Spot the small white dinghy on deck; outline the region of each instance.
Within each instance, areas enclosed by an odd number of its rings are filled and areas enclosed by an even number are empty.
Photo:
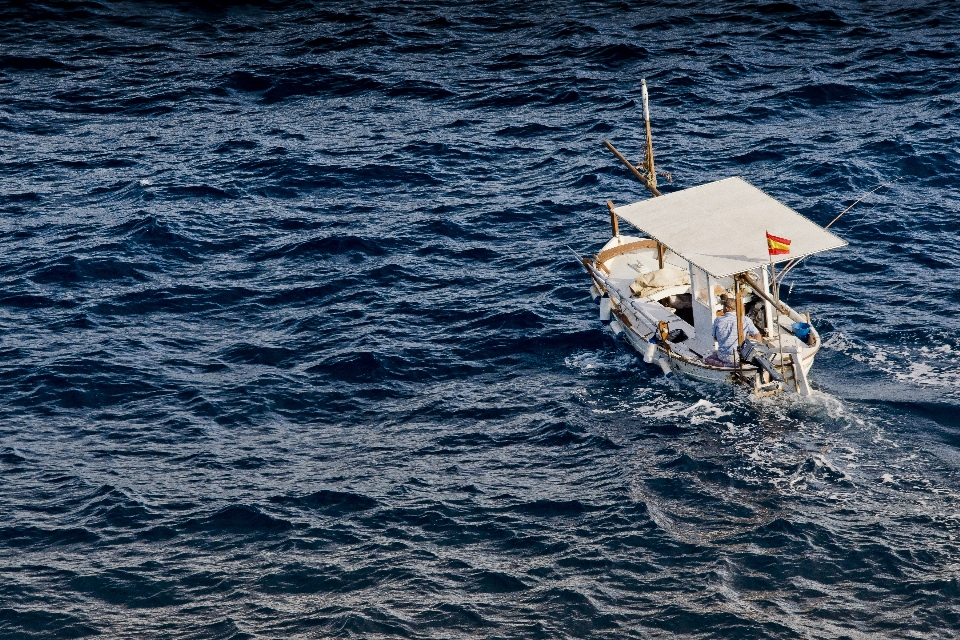
[[[619,207],[608,202],[613,236],[596,256],[581,259],[593,281],[591,293],[600,306],[601,319],[643,355],[646,363],[655,363],[668,375],[674,372],[698,379],[747,383],[759,396],[786,391],[809,396],[808,374],[822,343],[810,320],[779,300],[776,285],[771,289],[777,261],[796,260],[848,244],[737,176],[664,195],[657,190],[650,132],[646,87],[643,83],[643,103],[647,134],[646,157],[642,167],[634,167],[607,142],[607,146],[657,197]],[[732,365],[717,361],[713,328],[723,296],[735,298],[739,349]],[[749,341],[743,330],[746,316],[761,331],[763,342]],[[619,219],[631,224],[647,237],[619,235]]]

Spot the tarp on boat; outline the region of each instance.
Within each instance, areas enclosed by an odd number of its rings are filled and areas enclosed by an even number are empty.
[[[841,247],[849,244],[739,177],[733,177],[615,208],[616,215],[661,243],[677,254],[715,277],[724,277],[750,270],[770,263],[767,247],[766,232],[791,240],[790,254],[773,256],[776,263]]]

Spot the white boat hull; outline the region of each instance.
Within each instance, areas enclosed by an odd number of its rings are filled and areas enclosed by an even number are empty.
[[[762,396],[783,391],[810,395],[808,375],[821,344],[819,336],[813,329],[813,345],[801,341],[792,334],[790,327],[794,319],[807,320],[785,305],[781,305],[790,315],[776,314],[776,321],[768,330],[765,350],[768,358],[785,379],[783,384],[772,383],[762,370],[751,364],[744,364],[732,367],[714,366],[705,360],[715,347],[711,335],[694,341],[695,328],[657,298],[691,292],[690,285],[666,286],[646,296],[639,296],[628,286],[638,273],[643,274],[657,254],[648,247],[618,253],[619,247],[627,248],[627,244],[643,244],[639,238],[613,238],[598,256],[617,254],[608,260],[583,261],[595,283],[590,295],[604,295],[599,299],[603,324],[611,324],[615,334],[621,337],[649,363],[667,375],[679,375],[702,381],[746,385]],[[672,330],[681,329],[685,335],[675,343],[658,339],[661,334],[658,323]]]

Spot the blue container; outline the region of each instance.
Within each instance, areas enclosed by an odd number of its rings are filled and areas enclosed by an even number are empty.
[[[794,322],[792,325],[792,332],[800,339],[806,342],[811,332],[812,327],[809,323]]]

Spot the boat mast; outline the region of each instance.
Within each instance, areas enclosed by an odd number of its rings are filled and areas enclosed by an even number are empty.
[[[647,187],[652,192],[655,197],[660,195],[657,184],[654,162],[653,148],[650,123],[648,94],[645,79],[641,79],[641,88],[643,113],[645,124],[646,144],[645,163],[645,167],[647,174]],[[657,247],[658,264],[661,271],[664,267],[664,245],[658,242]]]
[[[605,139],[604,144],[623,165],[627,167],[640,182],[656,197],[662,195],[658,189],[654,161],[650,119],[648,94],[645,79],[641,79],[641,87],[643,115],[645,123],[646,146],[644,159],[640,166],[635,166],[609,142]]]
[[[644,78],[641,80],[642,98],[642,105],[645,124],[646,143],[645,166],[647,177],[647,186],[654,195],[659,195],[657,188],[657,182],[654,163],[653,145],[652,141],[647,86]]]
[[[656,197],[662,195],[658,189],[655,170],[649,111],[649,103],[646,82],[642,78],[641,83],[642,105],[645,124],[646,144],[645,157],[641,167],[635,166],[614,147],[610,142],[605,140],[604,144],[620,162],[624,164],[645,187]],[[657,246],[657,253],[659,268],[664,269],[664,256],[666,252],[666,247],[658,241]],[[611,220],[614,236],[619,237],[616,221],[616,215],[613,210],[612,203],[608,202],[611,214]]]

